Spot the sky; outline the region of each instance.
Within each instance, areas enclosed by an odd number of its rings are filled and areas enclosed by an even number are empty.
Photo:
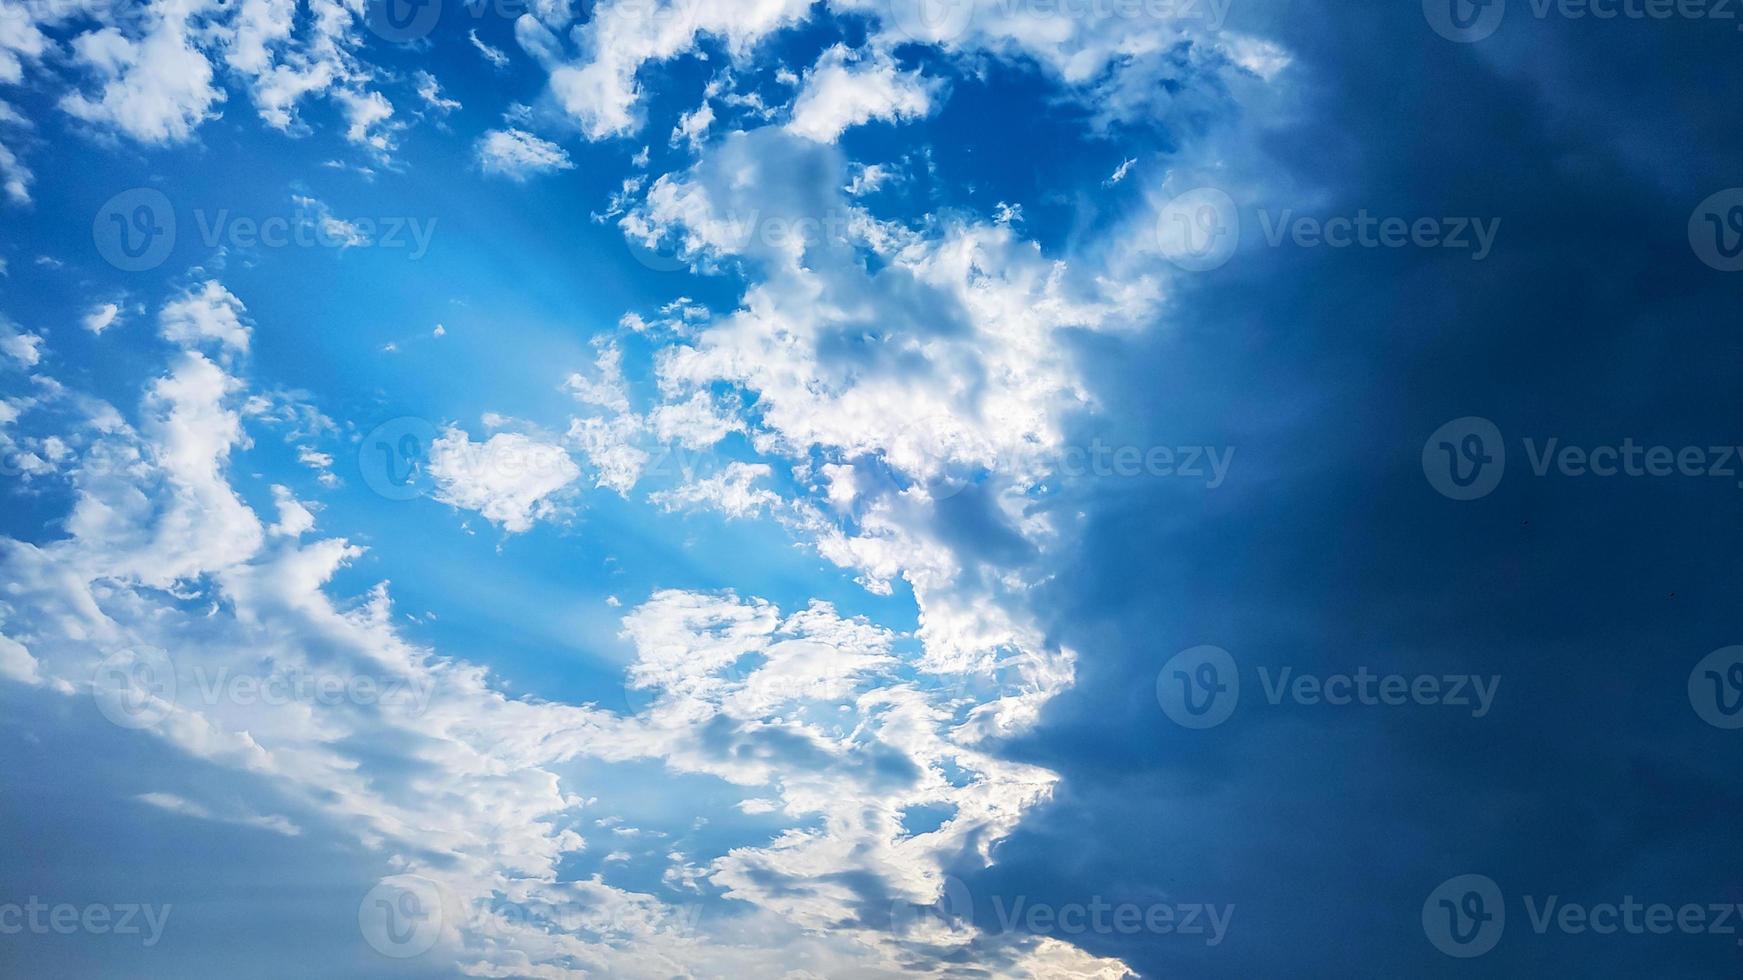
[[[1738,14],[1719,0],[1403,0],[1382,4],[1228,0],[0,0],[0,836],[0,975],[26,977],[1001,978],[1734,975],[1743,965],[1743,620],[1743,399],[1743,140]]]

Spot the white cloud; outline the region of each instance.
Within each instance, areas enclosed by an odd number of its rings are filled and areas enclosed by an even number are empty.
[[[0,317],[0,353],[11,359],[23,368],[34,368],[41,361],[44,339],[39,335],[23,331],[4,317]]]
[[[382,157],[394,148],[391,133],[394,127],[388,123],[394,111],[388,100],[377,91],[340,90],[333,94],[347,120],[346,139],[363,147]]]
[[[314,528],[315,524],[314,515],[305,504],[297,500],[289,488],[281,485],[273,485],[272,490],[273,498],[279,514],[279,520],[269,528],[269,533],[275,536],[295,538]]]
[[[436,499],[457,507],[474,510],[512,534],[529,530],[535,520],[552,516],[555,512],[551,497],[580,477],[580,469],[561,446],[542,442],[520,433],[498,433],[483,443],[473,444],[466,432],[450,427],[430,446],[430,472],[436,483]]]
[[[825,51],[805,74],[787,129],[819,142],[834,142],[845,129],[874,120],[900,120],[926,116],[931,111],[931,94],[936,85],[922,78],[917,71],[900,72],[887,52],[878,50],[852,52],[838,44]]]
[[[33,173],[18,157],[12,149],[0,142],[0,188],[12,204],[30,204],[30,186],[34,179]],[[0,99],[0,128],[29,131],[31,124],[8,103]],[[0,70],[4,70],[6,53],[4,35],[7,29],[4,23],[4,18],[0,16]]]
[[[215,280],[209,280],[201,286],[188,289],[162,307],[159,316],[160,333],[169,341],[192,347],[208,342],[215,342],[225,349],[241,352],[248,350],[251,331],[245,319],[246,310],[242,302]]]
[[[496,48],[481,40],[475,29],[469,31],[468,36],[471,43],[482,56],[497,69],[506,68],[510,62],[508,55],[500,49]]]
[[[110,327],[120,322],[122,310],[119,304],[112,302],[106,302],[93,305],[83,316],[81,320],[83,328],[94,334],[100,334]]]
[[[788,614],[763,600],[679,591],[658,592],[622,621],[634,658],[627,681],[647,699],[632,717],[584,705],[505,697],[483,668],[417,647],[401,636],[385,583],[360,597],[332,598],[334,574],[361,551],[342,539],[268,538],[224,478],[231,449],[247,440],[229,404],[244,398],[239,382],[197,353],[184,351],[146,392],[140,433],[113,427],[85,456],[127,465],[83,465],[72,474],[81,494],[64,536],[39,546],[10,540],[0,551],[0,571],[9,583],[6,630],[40,636],[26,656],[0,643],[0,670],[61,691],[88,684],[103,659],[145,647],[170,651],[181,677],[313,671],[395,682],[407,697],[235,702],[203,698],[196,683],[138,703],[161,713],[137,734],[197,762],[205,785],[242,787],[273,800],[271,815],[214,802],[238,794],[149,793],[140,802],[174,813],[309,837],[330,831],[359,845],[386,872],[416,873],[436,883],[455,925],[431,957],[466,974],[561,977],[582,963],[604,976],[840,974],[905,965],[926,973],[932,954],[891,934],[880,910],[894,900],[930,903],[944,886],[943,867],[987,854],[1051,790],[1052,774],[985,755],[954,734],[956,690],[922,688],[893,675],[914,667],[891,632],[817,601]],[[559,879],[560,862],[588,845],[580,816],[613,781],[578,787],[575,760],[642,762],[741,788],[728,798],[785,825],[764,844],[668,855],[672,882],[723,891],[734,901],[718,918],[594,880]],[[964,929],[928,941],[997,975],[1117,976],[1116,965],[1047,939]],[[536,510],[543,493],[509,491],[485,474],[466,492],[481,509],[501,505],[505,522]],[[908,834],[899,817],[906,807],[938,805],[954,815],[930,834]],[[448,457],[479,447],[451,431],[432,452],[437,470],[478,475]]]
[[[699,147],[705,140],[709,129],[715,118],[711,105],[705,101],[695,109],[681,116],[669,139],[670,145],[676,146],[683,142],[694,149]]]
[[[517,181],[572,168],[573,164],[565,151],[555,144],[525,131],[513,128],[505,130],[489,130],[477,143],[476,154],[481,170],[487,174],[497,174]]]
[[[603,3],[595,8],[593,18],[574,33],[581,57],[557,66],[550,73],[550,88],[559,105],[579,122],[591,140],[629,132],[639,125],[637,74],[647,62],[663,62],[692,51],[700,34],[718,38],[731,52],[742,53],[771,32],[800,23],[809,15],[813,0],[762,0],[749,4],[730,5],[697,0],[670,0],[651,3],[634,1]]]
[[[445,97],[441,94],[439,82],[434,75],[426,71],[418,70],[414,74],[418,94],[425,104],[439,112],[448,112],[461,107],[460,103],[456,100]]]
[[[650,494],[650,501],[669,510],[704,507],[718,510],[732,517],[748,517],[780,503],[781,497],[772,491],[751,486],[755,481],[769,477],[772,471],[767,464],[750,464],[733,460],[718,474],[686,483],[672,490]]]
[[[300,836],[302,831],[298,826],[285,818],[274,815],[261,815],[239,810],[223,814],[213,812],[210,808],[173,794],[154,792],[139,795],[136,799],[140,802],[165,811],[193,818],[252,827],[291,837]]]
[[[76,36],[71,42],[72,64],[87,71],[91,79],[90,91],[69,92],[60,100],[61,109],[86,122],[111,126],[138,141],[150,144],[179,142],[189,138],[198,125],[215,114],[213,107],[225,99],[223,91],[214,85],[212,66],[193,44],[189,5],[159,1],[144,18],[147,27],[139,38],[129,37],[113,25]]]

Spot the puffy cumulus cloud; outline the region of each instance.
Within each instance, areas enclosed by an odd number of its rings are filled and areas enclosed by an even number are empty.
[[[879,50],[852,52],[839,43],[823,53],[814,66],[805,72],[800,93],[794,102],[788,130],[820,142],[834,142],[846,129],[873,120],[897,120],[925,116],[932,107],[931,92],[937,86],[922,78],[918,71],[900,72],[887,52]]]
[[[19,205],[30,204],[30,187],[34,179],[34,174],[19,158],[15,152],[0,142],[0,188],[10,203]],[[4,100],[0,100],[0,132],[28,131],[32,126],[17,110]],[[0,55],[4,55],[4,50],[0,48]]]
[[[40,363],[45,342],[42,336],[22,330],[4,316],[0,316],[0,353],[10,360],[15,366],[28,369],[36,367]]]
[[[5,0],[0,6],[0,84],[15,85],[22,81],[24,61],[37,62],[50,45],[49,39],[37,25],[31,7],[16,0]]]
[[[724,402],[705,390],[690,391],[685,398],[664,399],[646,414],[633,411],[622,367],[622,353],[617,343],[604,337],[594,341],[597,351],[591,371],[570,373],[562,387],[583,406],[585,414],[571,418],[564,440],[590,462],[596,474],[596,483],[627,497],[654,458],[667,459],[710,449],[731,433],[745,431],[736,403]],[[680,300],[665,309],[671,321],[682,321],[693,309]],[[647,329],[647,324],[638,317],[623,324],[629,330]]]
[[[169,143],[187,139],[201,122],[215,114],[214,106],[226,97],[213,82],[213,67],[193,41],[200,26],[192,22],[203,6],[158,1],[143,16],[144,27],[133,37],[114,25],[78,35],[71,42],[73,64],[87,73],[87,90],[70,92],[61,99],[61,108],[78,119],[115,129],[143,143]]]
[[[593,17],[573,34],[579,55],[563,60],[561,42],[528,14],[517,23],[517,38],[527,51],[543,61],[550,72],[549,88],[559,106],[578,122],[587,136],[595,140],[628,133],[639,127],[641,90],[636,76],[644,65],[666,61],[693,51],[702,36],[718,39],[732,53],[740,56],[772,32],[802,23],[810,14],[814,0],[754,0],[729,5],[702,0],[612,0],[595,7]]]
[[[962,691],[923,679],[904,637],[818,601],[787,613],[767,601],[724,593],[658,592],[623,617],[624,637],[634,652],[625,683],[642,698],[635,712],[504,696],[485,670],[403,638],[385,582],[358,596],[333,597],[334,575],[362,552],[343,538],[314,538],[289,492],[276,492],[282,532],[269,537],[227,480],[230,453],[248,440],[233,405],[252,401],[241,378],[186,349],[144,388],[137,431],[116,418],[105,422],[69,475],[76,493],[64,536],[39,544],[0,538],[0,572],[10,584],[0,615],[0,682],[41,698],[90,693],[107,717],[189,760],[203,775],[200,794],[154,790],[136,801],[189,820],[230,822],[276,834],[355,841],[386,877],[415,874],[433,889],[447,924],[429,959],[469,975],[545,977],[890,973],[1119,976],[1119,965],[1045,938],[895,922],[890,908],[934,901],[946,886],[943,867],[986,851],[1052,790],[1050,773],[989,756],[961,739]],[[612,767],[653,766],[735,789],[716,805],[781,821],[781,830],[762,844],[688,842],[665,853],[667,891],[639,891],[560,871],[567,857],[615,839]],[[201,679],[221,673],[280,680],[320,673],[345,680],[346,697],[233,698],[209,695]],[[909,832],[902,814],[919,805],[951,814],[930,832]]]
[[[483,173],[504,176],[516,181],[524,181],[530,177],[571,169],[574,165],[566,152],[556,144],[519,129],[512,128],[504,130],[490,130],[481,137],[476,147],[476,158]]]
[[[332,99],[345,119],[345,137],[373,157],[384,158],[393,147],[392,106],[384,94],[372,88],[378,72],[362,60],[364,5],[343,0],[235,0],[155,0],[142,4],[65,4],[9,1],[0,6],[0,85],[18,82],[25,62],[49,65],[38,82],[58,93],[59,108],[98,130],[153,145],[191,140],[203,122],[216,117],[227,100],[226,83],[245,89],[263,123],[294,135],[308,131],[298,112],[303,101],[316,98]],[[0,176],[5,176],[7,194],[17,200],[26,195],[30,176],[12,152],[0,146]],[[65,48],[63,59],[43,58],[44,51]]]
[[[498,433],[481,443],[473,443],[464,431],[451,427],[430,445],[429,471],[436,483],[436,499],[454,506],[475,511],[512,534],[528,530],[536,520],[555,514],[553,496],[580,477],[580,470],[563,447],[518,433]]]
[[[1180,102],[1182,111],[1202,107],[1203,99],[1215,96],[1221,74],[1230,65],[1269,78],[1289,63],[1288,53],[1275,45],[1226,29],[1224,22],[1230,5],[1222,0],[1204,3],[1064,5],[966,2],[940,5],[931,0],[831,0],[831,8],[865,14],[876,19],[875,43],[885,47],[916,42],[935,46],[949,54],[972,58],[988,56],[1038,65],[1106,122],[1168,116]],[[1190,120],[1189,110],[1177,115]]]
[[[653,493],[649,500],[669,510],[698,507],[717,510],[733,517],[748,517],[782,501],[780,496],[772,491],[752,486],[757,480],[769,477],[773,471],[767,464],[730,461],[719,473],[685,483],[675,489]]]
[[[900,71],[887,53],[903,44],[922,43],[969,61],[989,56],[1039,66],[1104,124],[1139,119],[1173,119],[1189,124],[1216,94],[1216,80],[1231,69],[1269,79],[1289,64],[1289,54],[1277,45],[1224,29],[1227,3],[1103,5],[1077,12],[1042,4],[954,3],[941,8],[932,0],[832,0],[813,9],[812,0],[762,0],[730,5],[687,0],[601,0],[592,19],[574,32],[575,54],[567,54],[563,41],[530,13],[517,22],[517,40],[549,73],[550,94],[592,140],[633,133],[643,123],[641,69],[696,51],[703,38],[717,39],[737,59],[775,33],[797,27],[820,11],[871,18],[874,28],[866,48],[853,54],[838,46],[827,50],[805,74],[791,122],[794,131],[819,140],[832,141],[847,127],[872,120],[921,117],[931,110],[934,86],[912,71]]]
[[[202,285],[186,290],[163,306],[159,315],[159,330],[164,338],[181,345],[196,346],[213,343],[228,351],[245,352],[249,346],[251,330],[246,321],[246,309],[241,301],[215,280],[209,280]]]
[[[799,496],[788,498],[755,480],[769,472],[742,466],[662,492],[655,503],[772,516],[875,592],[888,593],[897,578],[908,582],[920,605],[921,666],[983,695],[957,725],[965,740],[1008,737],[1032,725],[1042,705],[1072,683],[1074,652],[1048,644],[1026,612],[1026,595],[1044,574],[1036,563],[1060,533],[1050,512],[1033,507],[1032,489],[1050,474],[1043,463],[1061,443],[1065,419],[1093,404],[1063,345],[1071,331],[1130,329],[1155,313],[1161,290],[1155,278],[1137,272],[1111,285],[1093,261],[1081,269],[1045,256],[1010,224],[947,216],[910,225],[882,220],[846,195],[848,168],[838,148],[771,127],[721,138],[691,169],[659,178],[622,221],[627,233],[670,243],[699,269],[734,265],[748,280],[741,308],[700,325],[658,354],[655,370],[664,405],[725,387],[757,407],[747,437],[758,453],[794,466]]]

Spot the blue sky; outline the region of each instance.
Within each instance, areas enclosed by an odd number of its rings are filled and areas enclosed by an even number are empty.
[[[51,977],[973,977],[1722,975],[1738,968],[1743,896],[1734,830],[1743,699],[1736,508],[1743,472],[1736,303],[1743,221],[1733,19],[1706,9],[1602,16],[1565,4],[855,1],[434,3],[0,0],[0,832],[0,974]]]

